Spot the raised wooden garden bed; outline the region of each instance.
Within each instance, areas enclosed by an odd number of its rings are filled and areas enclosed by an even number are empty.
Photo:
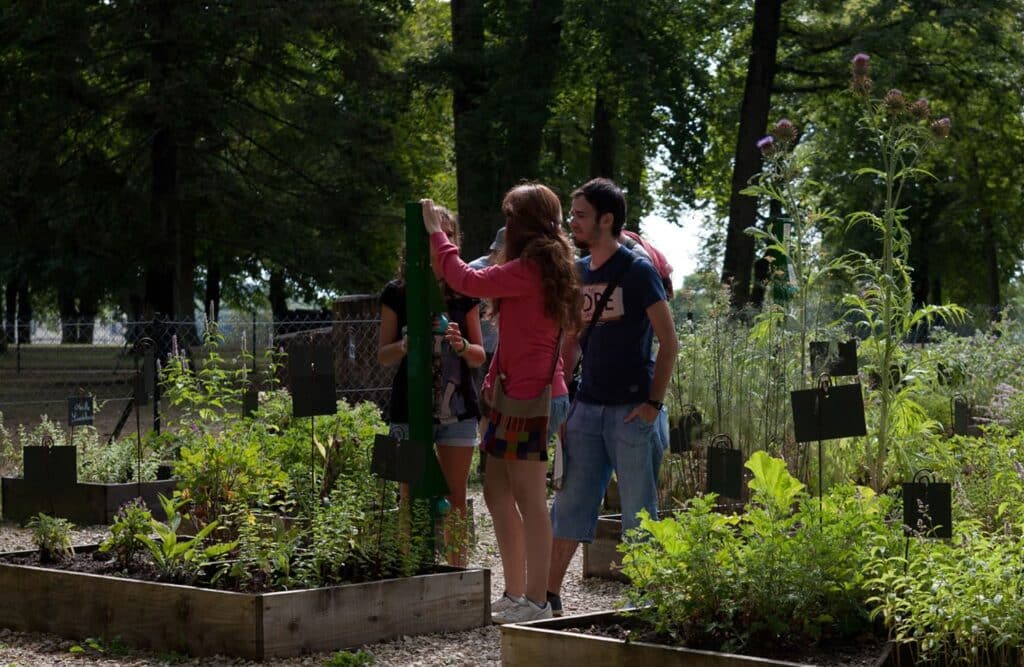
[[[583,545],[583,577],[594,577],[624,581],[628,581],[620,569],[623,555],[616,550],[621,543],[622,515],[617,514],[599,516],[597,523],[595,537],[592,543]]]
[[[158,500],[158,493],[170,497],[176,486],[176,480],[166,480],[115,484],[74,482],[68,483],[55,483],[48,481],[32,481],[21,478],[1,478],[0,483],[3,518],[21,522],[41,512],[52,516],[65,518],[80,525],[110,524],[117,510],[126,502],[140,495],[156,517],[163,518],[163,513]]]
[[[118,637],[130,646],[156,651],[174,651],[195,656],[227,655],[255,659],[339,650],[406,635],[462,630],[490,623],[490,570],[443,568],[433,574],[314,589],[254,594],[222,591],[6,563],[0,560],[0,590],[4,599],[0,607],[0,626],[28,632],[47,632],[78,639],[91,636]]]
[[[615,623],[623,617],[616,612],[598,612],[589,614],[501,626],[503,667],[532,667],[543,664],[560,665],[585,665],[592,667],[803,667],[810,663],[795,662],[662,645],[637,641],[630,641],[566,630],[566,628],[581,628],[593,625],[605,625]],[[890,649],[887,645],[872,662],[877,667],[890,664],[891,658]]]

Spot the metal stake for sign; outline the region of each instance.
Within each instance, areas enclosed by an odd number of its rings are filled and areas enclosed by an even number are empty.
[[[312,511],[317,510],[315,475],[316,445],[315,440],[315,416],[332,414],[337,411],[336,400],[333,349],[326,347],[302,346],[294,346],[289,350],[288,365],[290,386],[293,402],[293,417],[310,417],[311,450],[310,469]]]

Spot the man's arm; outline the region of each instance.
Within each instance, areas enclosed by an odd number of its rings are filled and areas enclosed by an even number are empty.
[[[646,312],[659,342],[659,347],[655,361],[655,368],[649,397],[654,400],[664,401],[679,351],[679,344],[670,308],[667,301],[661,300],[650,306]]]
[[[659,343],[659,347],[655,360],[654,374],[649,395],[650,399],[663,403],[679,349],[679,345],[670,309],[666,300],[659,300],[647,308],[646,312]],[[654,423],[659,411],[651,405],[644,403],[636,408],[624,419],[628,422],[638,415],[649,423]]]

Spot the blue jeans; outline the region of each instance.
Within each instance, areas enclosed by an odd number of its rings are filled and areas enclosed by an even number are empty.
[[[617,477],[622,508],[623,533],[639,524],[636,515],[642,508],[657,518],[657,481],[663,453],[667,445],[667,413],[661,412],[654,423],[648,423],[640,416],[627,423],[624,419],[637,404],[604,406],[577,401],[573,404],[568,418],[565,451],[565,468],[562,488],[555,496],[551,511],[553,534],[558,538],[583,542],[593,542],[601,502],[613,470]]]

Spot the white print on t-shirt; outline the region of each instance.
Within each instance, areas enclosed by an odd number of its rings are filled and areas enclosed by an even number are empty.
[[[592,317],[597,300],[601,298],[608,284],[604,283],[582,285],[581,290],[583,303],[582,314],[584,323],[588,325]],[[623,291],[621,286],[617,286],[611,293],[599,319],[601,323],[621,319],[625,314],[623,299]]]

